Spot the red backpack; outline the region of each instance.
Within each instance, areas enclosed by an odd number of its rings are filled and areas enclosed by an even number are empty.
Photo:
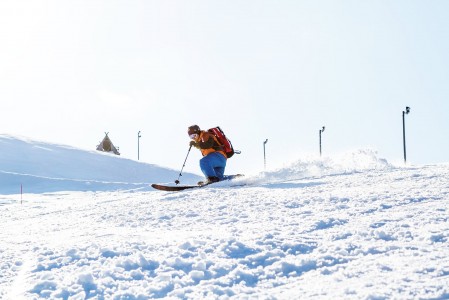
[[[228,138],[226,136],[219,126],[218,126],[208,130],[208,132],[213,134],[217,139],[220,145],[224,147],[224,151],[226,154],[227,158],[230,158],[236,153],[233,148],[232,144]]]

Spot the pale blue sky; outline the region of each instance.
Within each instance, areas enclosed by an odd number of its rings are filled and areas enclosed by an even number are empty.
[[[309,154],[318,155],[319,128],[326,126],[323,136],[323,155],[334,155],[344,151],[369,147],[378,151],[380,156],[392,162],[402,162],[402,110],[409,105],[412,113],[406,117],[408,161],[412,164],[448,162],[449,150],[449,1],[378,0],[366,1],[333,0],[257,1],[90,1],[39,1],[1,0],[0,8],[0,133],[16,134],[93,150],[107,130],[124,157],[137,159],[137,131],[142,130],[140,157],[142,161],[177,169],[181,167],[188,149],[187,126],[197,124],[203,128],[220,125],[242,153],[228,162],[228,173],[249,173],[263,170],[263,140],[267,139],[267,167],[276,167]],[[197,163],[199,152],[191,152],[185,170],[200,173]]]

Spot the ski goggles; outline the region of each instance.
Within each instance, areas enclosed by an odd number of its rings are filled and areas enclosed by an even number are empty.
[[[189,135],[191,139],[197,139],[198,138],[198,134],[191,134]]]

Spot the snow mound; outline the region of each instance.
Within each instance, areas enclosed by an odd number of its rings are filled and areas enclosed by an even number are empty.
[[[157,182],[173,182],[178,176],[179,171],[169,169],[120,157],[116,155],[97,151],[91,151],[24,138],[19,138],[7,135],[0,135],[0,194],[19,194],[22,185],[24,192],[31,193],[38,193],[60,191],[95,191],[141,189],[147,189],[150,183]],[[200,177],[193,174],[184,173],[182,181],[195,183]]]

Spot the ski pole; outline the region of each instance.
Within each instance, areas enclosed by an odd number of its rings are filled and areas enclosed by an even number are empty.
[[[181,182],[179,180],[182,175],[183,168],[184,168],[188,157],[191,149],[192,147],[192,145],[190,145],[190,146],[187,153],[186,157],[180,172],[177,180],[175,180],[175,183],[178,184]]]

